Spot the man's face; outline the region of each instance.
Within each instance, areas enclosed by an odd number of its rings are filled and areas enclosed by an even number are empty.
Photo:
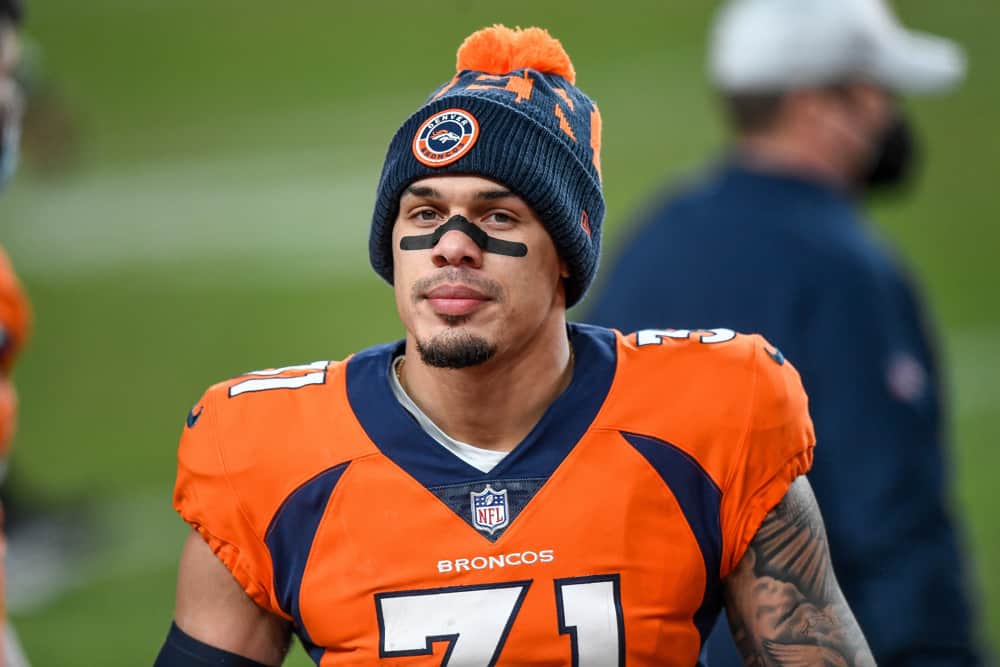
[[[896,116],[897,110],[895,100],[887,91],[876,85],[868,83],[855,83],[827,93],[828,125],[833,135],[833,142],[848,155],[848,160],[853,178],[860,178],[872,162],[878,159],[882,139]]]
[[[403,194],[393,232],[394,285],[398,312],[408,333],[414,340],[425,362],[438,367],[460,368],[483,363],[497,354],[527,348],[544,323],[565,312],[565,296],[560,279],[568,275],[545,228],[525,201],[497,182],[474,176],[443,176],[423,179],[410,185]],[[401,250],[400,239],[430,235],[455,216],[461,216],[492,238],[525,245],[527,252],[522,257],[484,250],[465,230],[449,229],[429,249]]]

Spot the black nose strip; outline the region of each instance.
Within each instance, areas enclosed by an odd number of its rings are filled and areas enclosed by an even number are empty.
[[[515,257],[524,257],[527,253],[527,246],[523,243],[507,241],[489,236],[486,232],[460,215],[455,215],[430,234],[404,237],[400,239],[400,250],[424,250],[434,248],[447,231],[455,230],[463,232],[473,240],[477,246],[486,252]]]

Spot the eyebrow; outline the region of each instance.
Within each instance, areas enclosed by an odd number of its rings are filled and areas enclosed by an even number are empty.
[[[513,192],[503,189],[483,191],[477,193],[476,198],[482,200],[493,200],[506,198],[515,196]]]
[[[437,190],[428,186],[411,186],[406,187],[406,193],[416,197],[435,199],[444,199],[443,195]],[[512,191],[505,189],[496,189],[494,190],[486,190],[476,193],[475,198],[481,200],[492,201],[516,196]]]
[[[442,195],[438,191],[431,187],[427,186],[411,186],[406,187],[406,192],[417,197],[423,197],[441,199]]]

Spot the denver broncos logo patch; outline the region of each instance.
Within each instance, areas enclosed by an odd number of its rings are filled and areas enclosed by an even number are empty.
[[[423,122],[415,133],[412,149],[414,155],[421,163],[430,167],[440,167],[454,162],[467,153],[475,144],[479,135],[479,123],[472,114],[462,109],[453,108],[435,114]]]

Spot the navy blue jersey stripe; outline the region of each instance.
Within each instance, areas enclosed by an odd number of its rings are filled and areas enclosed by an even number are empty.
[[[309,653],[318,664],[315,647],[303,623],[299,607],[299,594],[303,575],[319,525],[335,487],[349,464],[344,463],[322,472],[303,484],[287,497],[273,518],[265,534],[265,542],[271,556],[275,591],[282,609],[292,617],[301,640]]]
[[[650,463],[676,498],[700,548],[706,569],[706,587],[702,604],[694,615],[694,622],[701,636],[703,646],[721,609],[721,582],[722,536],[720,518],[722,492],[704,469],[689,455],[672,444],[652,437],[622,432],[623,437]]]

